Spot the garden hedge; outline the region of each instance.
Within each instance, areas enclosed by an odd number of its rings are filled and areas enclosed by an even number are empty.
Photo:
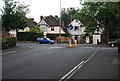
[[[17,36],[18,41],[37,41],[35,40],[39,37],[43,37],[43,33],[39,33],[29,32],[19,32],[18,31]]]
[[[16,46],[16,41],[18,40],[14,37],[2,37],[2,49],[8,49],[8,48]]]
[[[57,36],[58,38],[59,34],[51,34],[49,33],[45,36],[53,40],[57,39],[56,38]],[[61,36],[68,37],[70,35],[68,34],[61,34]]]

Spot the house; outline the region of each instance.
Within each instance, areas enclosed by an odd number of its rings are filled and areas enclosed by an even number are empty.
[[[68,30],[69,34],[71,34],[73,40],[77,40],[80,41],[80,37],[84,34],[85,34],[84,29],[85,31],[85,28],[83,24],[77,19],[75,19],[69,24],[73,26],[74,27],[70,30],[69,28]]]
[[[37,24],[34,20],[33,18],[27,18],[25,19],[29,22],[26,23],[27,25],[28,26],[23,29],[19,29],[18,32],[26,32],[30,31],[30,28],[35,28]],[[10,36],[16,37],[16,30],[11,29],[9,32],[10,34]]]
[[[30,19],[27,18],[25,19],[29,22],[26,23],[27,25],[28,26],[23,29],[20,29],[19,32],[26,32],[30,31],[30,28],[35,28],[37,24],[34,20],[34,18],[28,18]]]
[[[41,19],[38,25],[36,26],[40,26],[40,29],[43,33],[45,37],[47,37],[45,36],[49,33],[50,34],[59,34],[61,31],[61,34],[65,34],[66,33],[62,30],[62,26],[60,29],[60,25],[58,20],[51,15],[49,17],[45,18],[44,19],[41,15]]]
[[[89,43],[88,44],[92,42],[90,42],[92,38],[92,37],[93,36],[87,33],[86,32],[83,36],[84,40],[85,38],[85,43]]]

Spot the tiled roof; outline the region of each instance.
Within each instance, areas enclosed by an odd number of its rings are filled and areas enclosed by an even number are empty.
[[[59,21],[55,18],[53,16],[49,16],[51,17],[48,17],[44,19],[46,23],[50,26],[59,26]]]
[[[37,23],[35,22],[33,18],[26,18],[27,22],[28,23],[26,23],[29,28],[33,28],[36,27]]]

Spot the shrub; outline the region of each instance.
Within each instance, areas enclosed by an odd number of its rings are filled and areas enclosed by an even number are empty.
[[[56,38],[57,36],[58,38],[59,34],[53,34],[47,33],[46,37],[51,38],[49,39],[55,40]],[[61,36],[66,37],[70,36],[67,34],[61,34]]]
[[[17,35],[17,37],[19,41],[36,41],[37,37],[43,37],[43,33],[39,33],[29,32],[18,32]]]
[[[3,37],[2,40],[2,49],[8,49],[8,48],[16,46],[16,41],[18,40],[14,37]]]

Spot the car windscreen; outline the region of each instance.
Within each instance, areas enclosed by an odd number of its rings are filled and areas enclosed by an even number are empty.
[[[45,39],[49,40],[51,39],[47,38]]]

